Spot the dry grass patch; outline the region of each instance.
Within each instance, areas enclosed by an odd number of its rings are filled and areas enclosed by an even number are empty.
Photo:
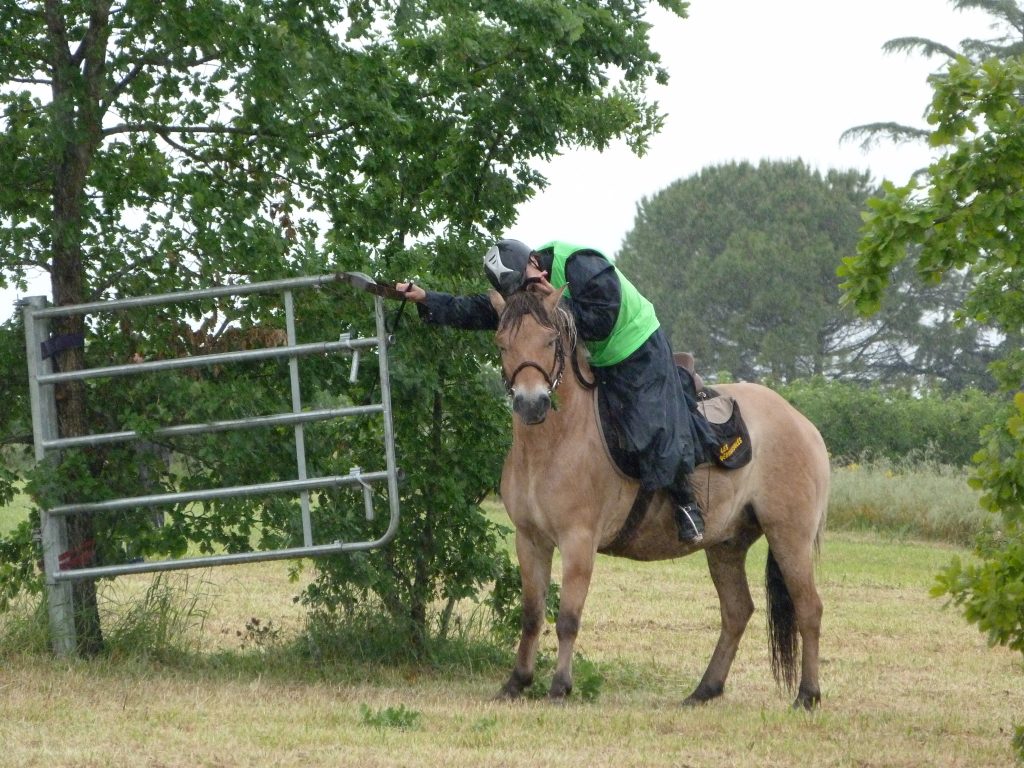
[[[981,508],[978,503],[980,493],[967,485],[968,469],[929,461],[911,460],[901,463],[877,459],[833,467],[829,509],[829,526],[831,530],[867,530],[935,541],[953,542],[966,546],[972,543],[976,534],[996,521],[996,517]]]
[[[700,677],[715,641],[718,623],[717,601],[702,557],[650,565],[600,557],[577,648],[606,678],[596,703],[491,702],[508,668],[441,672],[408,667],[382,668],[348,660],[285,662],[242,647],[238,633],[255,616],[294,637],[303,630],[303,614],[291,599],[302,586],[288,581],[280,565],[241,566],[204,572],[199,583],[210,597],[198,654],[169,662],[143,659],[67,661],[14,653],[0,660],[0,763],[6,766],[341,766],[687,766],[1010,766],[1012,724],[1024,718],[1024,672],[1019,654],[988,648],[976,630],[926,594],[934,574],[956,550],[951,547],[884,541],[870,535],[832,534],[820,561],[819,579],[826,608],[822,641],[823,708],[813,715],[789,710],[790,695],[778,692],[770,677],[763,611],[764,545],[752,551],[750,569],[757,610],[742,644],[723,699],[699,709],[679,706]],[[389,721],[388,710],[417,713],[413,728]],[[119,583],[118,589],[146,589],[141,579]],[[543,637],[543,653],[554,653],[554,632]]]

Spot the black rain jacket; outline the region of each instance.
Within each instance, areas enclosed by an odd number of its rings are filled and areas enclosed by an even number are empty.
[[[689,473],[703,458],[695,448],[699,443],[667,339],[659,327],[630,357],[610,366],[593,368],[603,408],[615,425],[620,445],[629,456],[635,474],[646,491],[671,487],[681,473]],[[573,313],[579,334],[584,341],[601,340],[610,335],[618,316],[621,292],[618,278],[612,265],[604,256],[594,251],[584,250],[571,255],[566,264],[566,278],[572,298],[563,299]],[[426,300],[417,306],[420,317],[428,323],[470,330],[496,330],[499,319],[486,293],[461,297],[428,290]],[[550,270],[550,264],[543,264],[544,254],[539,254],[542,268]]]

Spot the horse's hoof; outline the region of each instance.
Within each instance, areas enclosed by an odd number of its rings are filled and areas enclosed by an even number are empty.
[[[548,694],[548,698],[553,702],[564,703],[572,690],[572,685],[556,679],[552,683],[551,687]]]
[[[704,686],[700,686],[683,701],[683,706],[688,707],[694,707],[703,705],[714,699],[720,697],[725,689],[721,686],[714,688]]]
[[[514,669],[509,678],[504,684],[494,698],[495,701],[513,701],[519,699],[524,690],[528,688],[533,682],[533,675],[521,673]]]
[[[793,709],[802,709],[806,711],[812,711],[820,706],[820,694],[800,691],[792,706]]]

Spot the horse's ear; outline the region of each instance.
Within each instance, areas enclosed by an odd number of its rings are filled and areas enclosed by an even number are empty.
[[[566,289],[566,285],[561,288],[553,291],[544,298],[544,305],[549,315],[553,313],[557,308],[562,297]]]
[[[489,300],[496,313],[500,316],[504,311],[506,304],[505,299],[496,290],[491,290],[489,293]]]

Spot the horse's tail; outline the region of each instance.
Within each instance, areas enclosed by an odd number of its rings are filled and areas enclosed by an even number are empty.
[[[769,548],[766,565],[767,625],[770,642],[772,674],[778,685],[784,685],[789,691],[796,687],[797,680],[796,662],[798,650],[798,637],[795,610],[792,598],[783,578],[781,570],[773,554]]]

